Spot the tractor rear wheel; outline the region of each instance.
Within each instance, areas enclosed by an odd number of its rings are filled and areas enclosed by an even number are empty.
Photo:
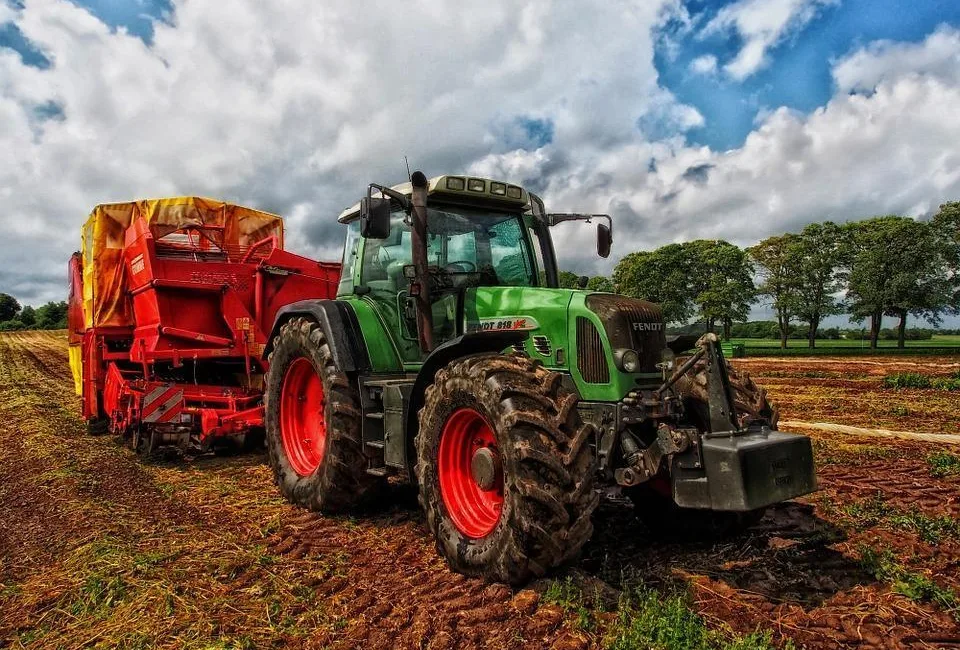
[[[594,491],[595,459],[590,443],[595,434],[591,425],[583,425],[576,408],[577,397],[561,386],[561,377],[526,357],[484,354],[455,361],[437,373],[434,383],[427,389],[416,442],[419,498],[440,551],[452,569],[462,573],[519,585],[575,557],[593,532],[591,517],[600,496]]]
[[[337,368],[321,327],[313,321],[298,316],[283,325],[275,340],[265,390],[265,425],[270,464],[281,493],[291,502],[306,508],[330,513],[343,511],[367,501],[381,480],[367,473],[368,462],[363,452],[361,436],[361,411],[359,395],[344,373]]]

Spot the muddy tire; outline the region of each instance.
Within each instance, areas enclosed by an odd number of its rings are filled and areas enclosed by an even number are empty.
[[[733,394],[735,407],[742,427],[754,423],[764,424],[775,430],[779,417],[778,409],[767,398],[766,390],[755,383],[748,373],[736,371],[727,363],[729,380]],[[706,363],[702,361],[695,365],[694,369],[679,379],[674,388],[684,401],[685,407],[688,411],[693,411],[693,415],[705,426],[709,419],[707,408],[708,401]]]
[[[363,452],[361,436],[361,408],[357,390],[336,366],[322,330],[318,324],[305,318],[295,318],[284,324],[275,340],[265,390],[265,417],[266,439],[270,464],[281,493],[292,503],[313,510],[329,513],[342,512],[366,503],[380,483],[380,479],[366,473],[368,462]]]
[[[433,384],[427,389],[416,440],[419,499],[439,551],[453,570],[464,574],[518,585],[574,558],[593,532],[591,517],[600,497],[594,489],[595,473],[592,426],[582,424],[576,409],[577,397],[561,386],[561,376],[526,357],[486,354],[457,360],[438,372]]]
[[[156,449],[155,437],[152,428],[141,425],[136,426],[132,431],[129,439],[131,447],[136,454],[144,458],[149,458]]]
[[[86,426],[87,434],[93,436],[103,435],[109,432],[110,428],[110,420],[107,418],[101,417],[97,417],[86,420]]]
[[[742,512],[717,511],[685,508],[676,505],[668,491],[670,484],[656,479],[650,483],[623,489],[624,495],[629,497],[633,503],[635,513],[644,524],[653,538],[669,541],[704,541],[717,540],[736,536],[760,521],[765,510]]]

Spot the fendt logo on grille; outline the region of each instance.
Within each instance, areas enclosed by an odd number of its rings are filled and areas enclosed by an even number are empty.
[[[663,327],[663,323],[635,322],[633,322],[632,325],[633,330],[638,331],[660,331]]]

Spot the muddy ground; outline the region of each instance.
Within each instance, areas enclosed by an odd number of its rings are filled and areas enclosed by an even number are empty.
[[[597,531],[578,564],[556,577],[517,591],[452,574],[436,555],[411,492],[398,489],[379,511],[329,519],[293,508],[278,498],[263,454],[144,463],[112,437],[88,437],[79,418],[62,335],[45,333],[0,333],[0,593],[0,648],[154,647],[473,648],[627,647],[617,601],[640,585],[667,593],[688,589],[690,607],[724,638],[767,630],[773,643],[819,648],[960,647],[960,472],[930,459],[933,452],[960,455],[958,446],[842,435],[814,431],[821,492],[774,508],[745,533],[727,541],[656,542],[624,503],[606,502],[596,517]],[[884,389],[880,381],[886,373],[903,370],[948,374],[960,368],[960,358],[877,359],[748,359],[739,364],[767,386],[784,419],[935,433],[960,433],[960,394],[941,391]],[[558,582],[586,594],[587,612],[556,595]]]

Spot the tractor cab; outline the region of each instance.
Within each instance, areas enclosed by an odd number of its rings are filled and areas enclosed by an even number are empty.
[[[376,194],[343,211],[338,219],[348,227],[338,297],[348,299],[363,295],[375,305],[405,363],[421,362],[432,349],[473,329],[512,329],[529,323],[516,319],[510,324],[503,318],[479,320],[484,307],[464,298],[479,295],[490,297],[498,293],[496,288],[557,289],[558,272],[549,226],[562,220],[601,218],[609,222],[608,215],[546,215],[540,198],[519,187],[490,179],[442,175],[427,181],[428,206],[425,211],[425,277],[418,282],[414,253],[415,230],[409,202],[414,186],[408,182],[388,189],[373,185]],[[418,339],[417,291],[429,306],[431,346],[424,350]],[[608,252],[611,238],[609,225],[600,224],[597,249]],[[381,236],[362,236],[365,226]]]

